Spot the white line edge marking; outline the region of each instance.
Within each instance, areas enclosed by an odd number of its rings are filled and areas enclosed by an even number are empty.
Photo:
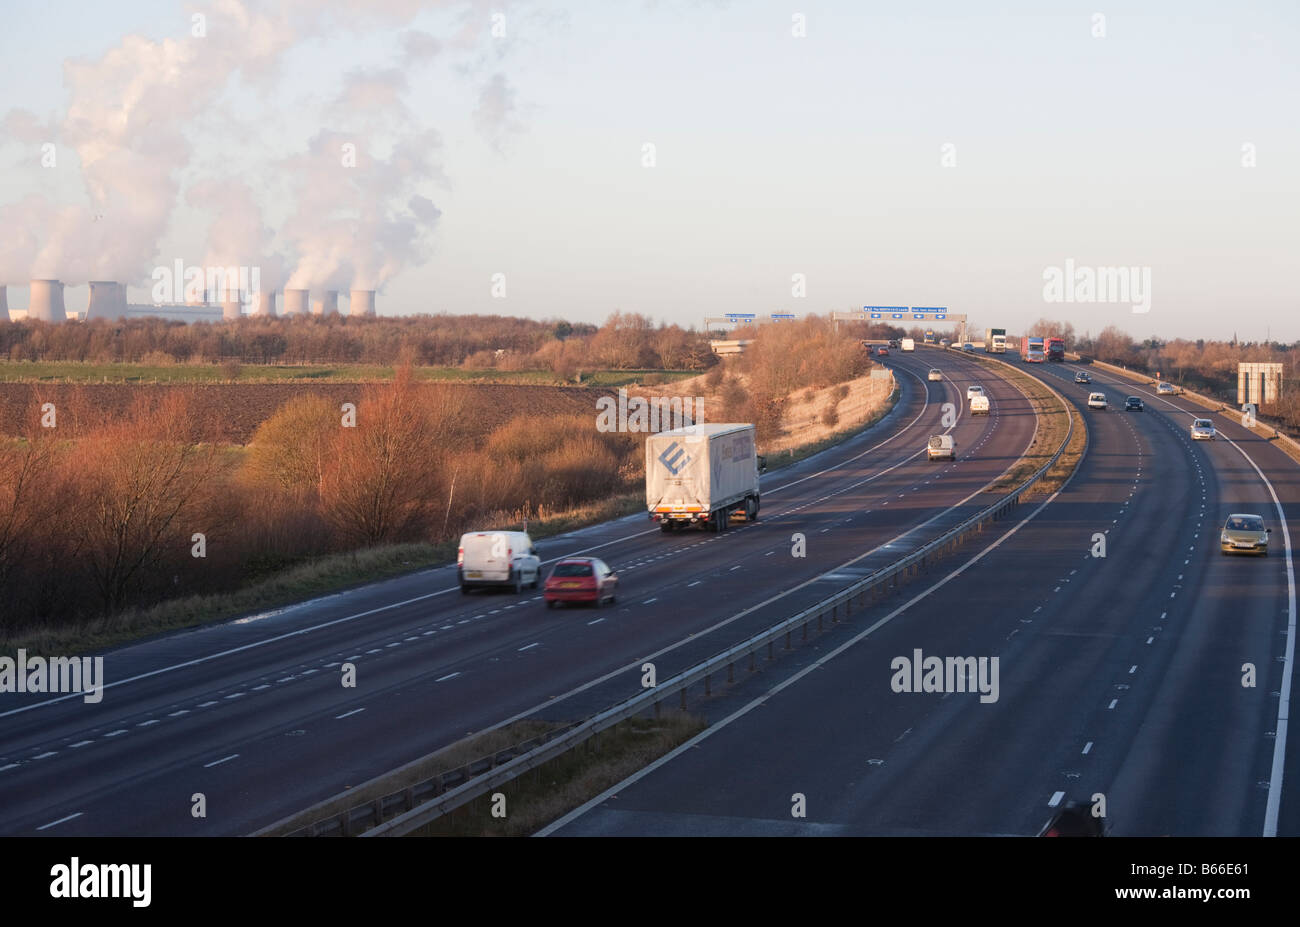
[[[221,759],[205,764],[203,768],[210,768],[224,763],[237,758],[240,754],[232,754]]]
[[[57,825],[74,819],[83,815],[85,812],[77,812],[36,828],[37,831],[41,831]]]
[[[352,716],[361,712],[367,710],[363,707],[364,708],[358,708],[335,717],[336,721],[342,719]]]

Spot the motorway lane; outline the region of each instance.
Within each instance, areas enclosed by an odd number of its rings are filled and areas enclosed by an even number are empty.
[[[2,831],[25,834],[60,820],[48,833],[239,833],[605,676],[564,707],[565,717],[579,717],[627,694],[639,683],[641,658],[677,644],[675,650],[657,657],[662,677],[862,575],[832,568],[927,520],[934,510],[967,498],[1019,456],[1035,426],[1022,396],[961,358],[944,364],[953,381],[927,385],[919,358],[895,357],[905,396],[890,420],[810,462],[766,477],[762,522],[722,534],[662,535],[638,516],[540,543],[548,559],[594,548],[622,574],[621,604],[615,609],[546,611],[535,595],[457,595],[452,571],[427,571],[265,616],[139,644],[108,654],[109,682],[154,673],[108,690],[99,706],[72,699],[26,711],[41,698],[7,699],[0,706]],[[955,402],[973,375],[993,394],[996,415],[974,421],[963,415],[954,430],[963,459],[954,465],[916,458],[948,401]],[[209,817],[197,821],[188,813],[193,792],[208,796]],[[359,686],[349,691],[338,683],[343,661],[357,665]],[[789,557],[790,537],[797,530],[809,539],[806,559]],[[980,502],[974,498],[944,518],[958,519]],[[739,613],[731,623],[709,635],[706,628]],[[926,537],[942,531],[943,520],[927,526]],[[898,556],[892,549],[877,553],[877,562]],[[760,604],[801,583],[784,599]]]
[[[1267,795],[1257,782],[1268,779],[1288,590],[1279,560],[1230,562],[1217,551],[1218,527],[1227,511],[1259,504],[1262,485],[1239,468],[1228,444],[1191,446],[1184,421],[1153,411],[1144,414],[1092,413],[1089,451],[1074,481],[1033,520],[979,557],[954,558],[951,569],[965,568],[935,589],[916,584],[910,607],[891,603],[854,618],[865,637],[831,652],[810,654],[802,669],[749,702],[719,700],[714,726],[670,759],[558,827],[561,835],[854,833],[858,834],[1033,834],[1051,813],[1050,803],[1105,794],[1113,833],[1259,834]],[[998,698],[988,704],[969,692],[921,694],[893,692],[893,659],[921,649],[923,656],[999,658]],[[1259,666],[1259,685],[1247,690],[1240,685],[1242,662]],[[807,819],[795,819],[791,811],[796,792],[807,802]],[[1060,386],[1079,405],[1087,398],[1085,387]],[[1097,533],[1106,535],[1106,558],[1092,556]],[[1293,484],[1278,489],[1287,499],[1300,499]]]

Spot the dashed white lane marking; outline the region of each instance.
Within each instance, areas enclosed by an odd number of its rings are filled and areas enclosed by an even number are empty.
[[[1118,699],[1113,699],[1108,706],[1108,710],[1113,710],[1117,703]]]
[[[174,712],[168,714],[168,717],[178,717],[189,713],[189,709],[181,709]]]
[[[1154,641],[1154,637],[1152,636],[1147,639],[1146,644],[1149,645]]]
[[[695,581],[693,582],[688,584],[688,588],[691,587],[701,584],[702,581]]]
[[[738,564],[732,567],[731,567],[729,571],[733,571],[738,569],[742,566]]]
[[[33,760],[38,760],[46,758],[57,755],[57,751],[48,751],[43,753],[36,756],[32,757]]]
[[[346,718],[364,711],[366,708],[359,708],[340,715],[335,718],[337,720]]]
[[[223,697],[228,700],[237,698],[242,696],[247,693],[241,692],[237,692]]]
[[[1088,754],[1093,746],[1093,742],[1089,741],[1085,745],[1081,752],[1083,754]]]
[[[261,684],[261,685],[253,687],[251,691],[261,691],[270,688],[272,684]]]
[[[424,632],[423,632],[421,636],[429,636],[437,632],[435,631],[437,630],[429,630]]]
[[[60,824],[74,819],[83,815],[83,812],[77,812],[46,824],[35,829],[38,831],[42,831]]]
[[[385,648],[390,648],[400,646],[402,642],[391,642],[387,644],[386,643]],[[459,623],[466,623],[463,621]]]
[[[204,764],[204,768],[210,768],[224,763],[237,758],[240,754],[232,754],[228,756],[210,763]]]
[[[519,648],[518,648],[517,652],[522,652],[537,646],[540,646],[540,642],[534,642]]]
[[[1052,796],[1048,803],[1049,807],[1055,807],[1059,805],[1065,794],[1063,791],[1056,791]]]
[[[218,700],[212,700],[202,703],[200,703],[197,707],[203,708],[218,704]]]
[[[160,723],[159,719],[150,719],[145,721],[144,721],[137,724],[137,727],[145,727]]]
[[[643,601],[642,605],[647,605],[657,601],[657,597]]]
[[[606,619],[602,618],[598,618],[591,621],[587,622],[587,626],[591,626],[602,622]]]
[[[1135,673],[1137,669],[1137,665],[1132,665],[1129,671],[1130,675]]]
[[[449,680],[454,678],[460,675],[460,672],[458,671],[439,678],[434,681],[441,682]]]
[[[84,740],[79,742],[69,745],[69,748],[72,749],[79,748],[93,743],[93,740]]]
[[[126,729],[118,729],[111,732],[106,733],[102,736],[107,737],[114,737],[123,734],[127,733]]]
[[[373,654],[381,652],[381,648],[376,648],[365,651],[368,654]]]

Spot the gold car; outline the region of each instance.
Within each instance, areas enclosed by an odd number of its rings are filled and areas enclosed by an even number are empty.
[[[1224,554],[1237,553],[1252,553],[1267,556],[1270,531],[1265,525],[1262,516],[1251,514],[1233,514],[1228,516],[1221,534],[1221,549]]]

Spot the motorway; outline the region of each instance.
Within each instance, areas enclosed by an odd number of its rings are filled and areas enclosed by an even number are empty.
[[[1300,771],[1296,732],[1276,751],[1281,693],[1293,653],[1295,598],[1288,523],[1300,515],[1300,468],[1267,441],[1215,415],[1220,440],[1193,443],[1189,421],[1209,413],[1187,400],[1155,396],[1153,389],[1094,370],[1092,387],[1071,383],[1077,364],[1024,365],[1059,389],[1088,417],[1090,445],[1077,473],[1056,496],[987,534],[986,545],[954,557],[894,600],[857,614],[842,640],[780,661],[797,666],[704,710],[712,725],[688,743],[541,832],[545,835],[1033,835],[1065,801],[1104,802],[1108,832],[1117,835],[1300,835],[1295,783]],[[997,700],[982,700],[970,678],[960,692],[895,692],[893,660],[926,656],[998,658]],[[1269,558],[1236,558],[1219,553],[1219,528],[1231,512],[1260,512],[1273,529]],[[1112,411],[1088,412],[1084,406],[1090,389],[1107,392]],[[1142,396],[1146,412],[1119,412],[1127,395]],[[1255,667],[1254,685],[1244,685],[1246,663]]]
[[[38,835],[230,835],[250,832],[462,738],[544,710],[545,716],[581,719],[639,690],[643,661],[654,661],[661,679],[768,626],[922,544],[989,502],[984,487],[1024,454],[1037,425],[1026,399],[996,372],[956,354],[937,359],[923,351],[889,358],[902,390],[896,409],[874,427],[800,464],[764,475],[761,520],[720,534],[689,532],[665,535],[639,515],[538,542],[546,563],[584,551],[606,559],[620,574],[619,602],[613,608],[546,610],[538,592],[459,595],[453,564],[203,629],[160,637],[104,653],[107,686],[98,705],[76,696],[6,695],[0,702],[0,833]],[[957,462],[928,462],[923,448],[930,433],[952,432],[959,452]],[[974,419],[963,413],[966,385],[981,382],[992,396],[993,414]],[[944,382],[925,382],[930,362],[944,368]],[[344,663],[356,667],[356,687],[342,686]],[[942,424],[946,405],[959,414],[951,426]],[[799,534],[806,544],[805,556],[793,556]],[[201,792],[206,813],[192,812]]]

